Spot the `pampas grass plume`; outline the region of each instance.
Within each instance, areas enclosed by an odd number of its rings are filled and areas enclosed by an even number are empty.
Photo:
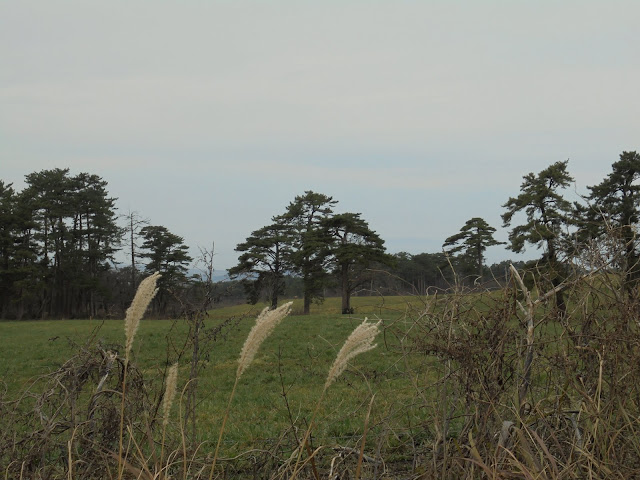
[[[269,306],[263,309],[256,319],[256,323],[249,333],[242,348],[238,363],[238,367],[233,388],[231,392],[220,429],[209,477],[209,480],[213,480],[218,455],[231,405],[239,380],[242,374],[254,359],[258,349],[263,342],[280,322],[284,318],[290,313],[291,307],[293,302],[288,302],[273,310],[269,310]]]
[[[379,332],[378,326],[382,322],[372,323],[368,323],[366,317],[362,324],[355,328],[353,332],[348,337],[338,354],[329,372],[324,388],[326,390],[340,375],[346,368],[349,361],[356,356],[377,347],[372,343]]]
[[[130,306],[127,310],[125,320],[125,328],[126,340],[125,355],[128,359],[133,342],[136,333],[140,322],[149,304],[156,294],[158,290],[156,287],[157,282],[161,274],[157,272],[145,278],[140,284],[135,296]]]
[[[177,387],[178,363],[176,363],[170,367],[167,374],[165,392],[162,405],[163,411],[163,424],[165,428],[168,423],[169,419],[169,413],[176,393]]]
[[[261,344],[270,334],[273,330],[280,322],[284,318],[290,313],[291,307],[293,302],[289,302],[271,311],[268,306],[260,313],[256,320],[256,323],[250,332],[243,346],[240,356],[236,377],[239,378],[253,360]]]
[[[323,389],[315,408],[303,439],[300,443],[298,449],[298,456],[289,480],[294,480],[304,464],[300,465],[300,460],[305,446],[308,446],[307,441],[309,437],[315,418],[328,387],[333,383],[346,368],[349,361],[356,356],[372,349],[376,346],[372,343],[379,332],[378,327],[382,321],[375,323],[368,323],[367,318],[365,318],[362,324],[358,325],[349,336],[340,350],[330,370]],[[310,460],[314,466],[313,456],[309,450],[307,450],[310,455]]]

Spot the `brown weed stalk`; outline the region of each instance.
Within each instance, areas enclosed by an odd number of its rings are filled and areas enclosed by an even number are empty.
[[[169,422],[169,415],[177,389],[178,363],[176,363],[170,367],[167,373],[165,393],[164,394],[162,406],[163,414],[162,422],[163,426],[161,449],[160,464],[162,467],[164,460],[164,454],[165,442],[166,428]]]

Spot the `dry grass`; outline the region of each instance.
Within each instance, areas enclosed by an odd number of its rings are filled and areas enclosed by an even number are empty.
[[[174,400],[177,388],[178,370],[178,363],[175,363],[168,371],[166,380],[166,384],[164,396],[162,405],[163,415],[162,414],[164,427],[168,424],[170,411]]]
[[[247,478],[281,480],[297,478],[446,479],[502,478],[571,479],[640,478],[640,335],[638,321],[639,301],[618,288],[611,273],[604,275],[592,268],[590,276],[573,275],[563,289],[568,300],[566,314],[560,314],[546,296],[514,275],[514,283],[502,292],[470,293],[455,288],[447,295],[422,298],[422,309],[407,309],[406,316],[390,321],[371,323],[366,320],[347,337],[326,376],[318,374],[316,394],[309,395],[307,414],[287,404],[290,426],[271,442],[231,458],[218,456],[210,442],[191,449],[181,415],[171,415],[173,397],[187,386],[173,360],[160,376],[153,370],[141,371],[132,360],[92,339],[57,370],[13,400],[0,396],[0,479],[87,479],[122,478],[202,480],[208,478]],[[326,420],[328,410],[340,411],[343,398],[331,395],[342,382],[367,382],[372,374],[384,376],[401,375],[413,383],[414,397],[379,412],[373,390],[357,410],[343,413],[362,420],[347,441],[314,438],[314,427]],[[238,359],[234,386],[225,387],[229,424],[246,413],[247,405],[233,407],[232,399],[240,377],[251,382],[256,353],[276,326],[289,312],[290,304],[277,311],[262,311],[245,341]],[[380,330],[385,337],[375,354],[395,356],[393,367],[381,372],[343,376],[344,370],[359,354],[371,350]],[[126,329],[124,353],[130,351],[137,326]],[[287,382],[282,379],[282,399],[287,403]],[[221,427],[216,451],[220,448],[227,420]],[[404,428],[391,419],[408,417]],[[421,417],[410,417],[408,410],[422,412]],[[122,451],[118,452],[122,424]]]
[[[339,352],[328,374],[324,387],[325,390],[335,381],[346,368],[350,360],[361,354],[371,350],[377,346],[372,343],[379,333],[379,328],[381,321],[374,323],[368,323],[366,318],[350,335]]]
[[[126,341],[125,344],[125,357],[128,358],[133,344],[134,339],[140,323],[150,303],[158,292],[156,286],[158,279],[162,276],[157,272],[146,278],[140,283],[131,305],[127,310],[124,324]]]
[[[238,363],[236,378],[239,379],[243,373],[253,360],[260,346],[282,320],[291,312],[292,301],[272,310],[268,306],[260,313],[243,346]]]

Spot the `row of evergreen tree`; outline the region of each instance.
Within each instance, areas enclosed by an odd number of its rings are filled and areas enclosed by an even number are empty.
[[[443,244],[443,253],[412,255],[402,253],[391,256],[385,254],[383,242],[356,213],[334,214],[333,207],[336,202],[331,198],[310,191],[291,202],[283,214],[273,217],[271,224],[254,232],[235,249],[241,253],[238,265],[229,271],[231,276],[243,278],[250,302],[266,294],[274,308],[283,289],[285,276],[293,274],[302,278],[306,314],[312,300],[321,296],[337,277],[344,314],[350,311],[350,295],[368,281],[372,288],[388,290],[409,285],[418,293],[424,293],[429,286],[449,285],[470,277],[476,284],[485,277],[484,253],[488,247],[503,244],[492,237],[496,230],[480,217],[470,218],[458,233],[447,238]],[[544,278],[555,291],[556,305],[562,312],[565,308],[562,288],[571,271],[598,268],[613,269],[624,272],[623,284],[629,294],[634,294],[640,273],[636,226],[640,216],[640,155],[634,151],[621,153],[619,161],[612,163],[612,172],[598,185],[590,186],[582,202],[569,202],[562,194],[574,181],[568,171],[568,160],[554,163],[537,174],[531,173],[524,175],[518,196],[509,198],[503,206],[503,227],[510,228],[507,247],[515,253],[522,253],[528,244],[542,250],[542,256],[528,265],[538,278]],[[613,247],[603,265],[584,264],[585,252],[603,252],[604,246]],[[506,276],[500,270],[506,265],[497,265],[490,269],[493,279]],[[381,271],[396,277],[401,282],[391,282],[375,274]],[[438,273],[429,277],[424,273],[428,271]],[[426,260],[431,266],[419,265]],[[524,223],[512,225],[522,218]],[[575,263],[582,256],[582,264]]]
[[[96,316],[119,315],[130,300],[139,276],[137,263],[141,259],[146,262],[144,269],[149,272],[159,270],[163,272],[164,288],[178,284],[186,278],[187,267],[191,259],[181,237],[171,234],[166,228],[139,221],[134,212],[130,213],[126,227],[120,226],[114,198],[109,196],[106,181],[96,175],[85,173],[71,176],[68,169],[52,169],[28,174],[25,178],[26,187],[17,193],[11,185],[0,180],[0,318],[92,317]],[[131,250],[132,264],[126,270],[114,268],[114,255],[126,246]],[[166,294],[159,297],[161,307]],[[142,242],[138,250],[137,242]]]
[[[386,292],[421,289],[424,284],[443,286],[448,274],[440,274],[447,261],[442,254],[427,254],[414,256],[403,253],[392,256],[385,253],[384,242],[357,213],[333,213],[336,201],[322,194],[307,192],[293,201],[284,214],[273,218],[273,224],[253,232],[246,241],[238,245],[239,264],[230,272],[238,280],[220,283],[214,290],[212,287],[212,251],[201,250],[205,274],[191,277],[187,274],[193,265],[183,238],[158,225],[152,225],[134,212],[118,215],[114,199],[108,193],[107,182],[95,174],[82,173],[71,176],[69,169],[51,169],[25,175],[25,188],[17,193],[12,185],[0,180],[0,318],[87,318],[88,317],[122,316],[142,276],[159,270],[162,274],[160,289],[152,305],[157,314],[175,314],[187,307],[204,303],[208,294],[210,301],[242,301],[246,297],[251,303],[266,298],[275,305],[278,296],[284,292],[304,298],[307,312],[312,301],[319,300],[326,294],[345,296],[345,311],[350,309],[349,296],[386,286]],[[403,279],[401,282],[391,281],[373,270],[386,270],[387,273]],[[412,272],[392,271],[392,264]],[[128,262],[118,264],[115,259],[131,258]],[[432,260],[425,263],[423,256],[426,255]],[[409,264],[422,265],[415,268],[408,267]]]
[[[274,306],[283,293],[303,297],[305,312],[309,311],[311,302],[328,294],[343,296],[343,311],[350,312],[350,295],[371,292],[423,292],[427,286],[444,287],[454,279],[447,265],[452,261],[463,269],[464,264],[441,253],[412,255],[405,253],[387,255],[384,242],[357,213],[334,213],[336,200],[312,191],[296,197],[283,214],[272,218],[273,223],[254,232],[236,248],[240,254],[238,264],[229,272],[235,280],[212,287],[212,251],[201,250],[203,275],[187,276],[193,261],[182,238],[160,225],[152,225],[134,212],[118,215],[114,199],[108,195],[107,182],[98,176],[86,173],[71,175],[68,169],[51,169],[25,175],[25,189],[17,193],[11,185],[0,180],[0,318],[76,318],[122,316],[142,275],[158,271],[163,274],[153,306],[157,314],[173,314],[208,301],[256,301],[266,298]],[[115,256],[131,260],[118,264]]]
[[[21,318],[121,316],[128,303],[142,274],[158,271],[163,273],[160,292],[153,304],[158,314],[174,314],[187,304],[193,304],[205,297],[212,301],[212,252],[201,251],[209,274],[191,279],[187,274],[192,261],[183,239],[160,225],[152,225],[133,212],[118,217],[114,199],[108,195],[107,182],[96,175],[81,173],[72,177],[67,169],[54,169],[31,173],[25,177],[26,188],[18,192],[0,179],[0,318]],[[357,213],[334,213],[337,200],[309,190],[296,198],[266,226],[254,231],[235,248],[239,254],[238,264],[228,271],[234,281],[219,286],[217,298],[227,294],[237,298],[240,284],[250,303],[265,298],[275,306],[280,295],[297,290],[304,299],[304,311],[328,292],[342,296],[344,313],[351,311],[350,296],[363,291],[424,293],[430,286],[445,287],[465,277],[477,283],[478,279],[505,278],[506,262],[486,268],[483,255],[488,247],[502,243],[492,237],[496,230],[479,217],[471,218],[457,233],[444,240],[443,252],[412,255],[404,252],[387,255],[383,241]],[[624,151],[603,182],[590,187],[582,202],[568,202],[562,192],[574,182],[568,171],[568,161],[557,162],[537,174],[524,175],[519,194],[504,203],[503,226],[510,229],[507,248],[520,254],[528,244],[543,250],[535,264],[536,272],[543,272],[553,287],[563,284],[569,273],[569,263],[589,251],[602,253],[609,248],[606,268],[624,271],[623,282],[627,292],[633,296],[640,273],[640,251],[636,238],[640,212],[640,154]],[[131,256],[126,266],[116,264],[114,257],[120,251]],[[559,309],[565,307],[561,288],[555,296]]]
[[[640,154],[634,151],[620,153],[619,161],[613,162],[611,172],[599,184],[587,187],[588,193],[583,196],[582,201],[570,203],[560,193],[575,181],[568,171],[568,161],[555,163],[537,174],[530,173],[524,177],[519,196],[510,198],[504,206],[506,210],[502,217],[505,226],[511,226],[515,215],[521,212],[526,216],[524,223],[514,226],[509,233],[509,248],[516,253],[522,252],[527,244],[543,249],[543,254],[536,266],[537,270],[543,272],[553,288],[558,309],[563,312],[566,308],[562,286],[572,271],[598,270],[622,272],[621,282],[624,290],[632,297],[636,297],[640,268],[640,257],[637,228],[640,217]]]
[[[252,232],[250,236],[235,248],[239,255],[238,264],[229,270],[230,278],[239,280],[244,288],[247,299],[251,304],[266,298],[275,309],[281,296],[301,296],[304,300],[303,312],[308,314],[312,301],[321,301],[326,295],[342,297],[342,313],[352,313],[351,295],[400,294],[424,294],[429,287],[445,289],[456,283],[475,283],[487,273],[499,284],[498,277],[504,278],[504,265],[494,266],[493,271],[484,266],[484,252],[487,247],[501,243],[494,240],[492,234],[496,231],[480,218],[471,219],[460,233],[446,240],[445,245],[455,245],[448,252],[412,254],[404,252],[391,255],[386,253],[384,242],[369,226],[359,213],[337,213],[333,210],[338,202],[331,197],[308,190],[293,200],[282,214],[272,217],[270,224]]]
[[[637,285],[640,278],[640,253],[637,228],[640,217],[640,154],[634,151],[624,151],[612,166],[612,170],[601,183],[587,187],[588,193],[581,197],[581,201],[571,202],[564,198],[563,193],[575,181],[568,171],[568,160],[554,163],[536,174],[530,173],[524,176],[519,195],[510,198],[502,207],[506,209],[502,216],[504,228],[510,227],[507,248],[516,253],[522,253],[528,244],[542,250],[542,257],[528,264],[538,277],[549,282],[551,290],[555,290],[556,305],[561,312],[565,310],[563,288],[572,273],[598,270],[622,272],[622,286],[630,296],[637,296]],[[482,274],[483,253],[487,246],[498,244],[491,235],[495,230],[479,218],[469,220],[459,233],[447,239],[443,247],[451,252],[463,251],[463,258],[479,267],[479,274]],[[524,222],[513,225],[520,218]]]

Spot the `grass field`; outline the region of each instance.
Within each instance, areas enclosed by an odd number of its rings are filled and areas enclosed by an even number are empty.
[[[340,299],[329,298],[321,305],[314,305],[311,316],[295,315],[301,308],[301,302],[294,302],[293,311],[265,342],[237,389],[225,435],[225,454],[232,455],[251,447],[275,441],[292,423],[304,423],[310,416],[336,354],[352,330],[367,316],[371,319],[382,319],[385,326],[395,326],[377,339],[378,347],[356,359],[351,366],[330,389],[319,413],[314,435],[322,443],[354,444],[362,431],[365,413],[372,395],[376,395],[371,422],[374,428],[383,423],[397,433],[419,426],[425,414],[412,406],[416,379],[406,374],[408,358],[401,351],[398,338],[390,333],[404,330],[402,319],[408,310],[421,309],[421,300],[417,298],[387,297],[356,297],[353,302],[357,313],[350,316],[339,315]],[[116,348],[124,343],[123,320],[50,320],[52,321],[0,322],[0,380],[5,383],[10,397],[22,391],[39,376],[54,371],[92,336],[104,345]],[[216,438],[235,376],[239,352],[261,306],[241,305],[212,310],[205,324],[212,327],[229,318],[239,318],[237,324],[208,346],[199,381],[197,416],[200,442],[212,442]],[[174,362],[187,334],[185,321],[144,319],[141,324],[133,349],[133,359],[147,377],[157,379],[156,386],[160,388],[165,366]],[[188,376],[188,354],[184,354],[178,376],[184,381]]]
[[[270,480],[325,478],[356,478],[357,463],[367,458],[361,478],[397,479],[460,478],[640,478],[640,373],[639,303],[600,277],[576,281],[566,288],[566,311],[560,311],[551,297],[529,297],[525,288],[419,297],[355,297],[355,315],[340,315],[340,299],[329,298],[304,317],[300,300],[295,300],[292,312],[260,346],[257,355],[240,379],[231,402],[215,478],[252,478]],[[122,376],[111,375],[108,390],[96,392],[96,384],[103,374],[104,352],[121,351],[125,338],[123,319],[106,321],[70,320],[0,323],[0,465],[7,479],[40,478],[43,471],[52,479],[117,477],[116,449],[121,418]],[[196,416],[197,442],[182,440],[192,434],[183,422],[184,402],[173,404],[166,440],[153,405],[159,405],[166,368],[179,359],[179,392],[189,379],[188,321],[143,319],[133,345],[131,382],[127,388],[128,433],[127,457],[151,472],[170,471],[177,480],[209,479],[217,440],[235,380],[240,351],[263,306],[240,305],[210,310],[202,336]],[[319,402],[328,372],[347,336],[366,318],[382,321],[376,348],[356,357]],[[297,474],[296,452],[312,419],[311,442],[299,457],[318,463]],[[171,452],[165,463],[152,457],[159,444]],[[71,475],[82,467],[91,477]],[[22,474],[23,465],[29,465],[33,474]],[[150,474],[130,478],[162,478]],[[124,362],[114,371],[122,375]]]

